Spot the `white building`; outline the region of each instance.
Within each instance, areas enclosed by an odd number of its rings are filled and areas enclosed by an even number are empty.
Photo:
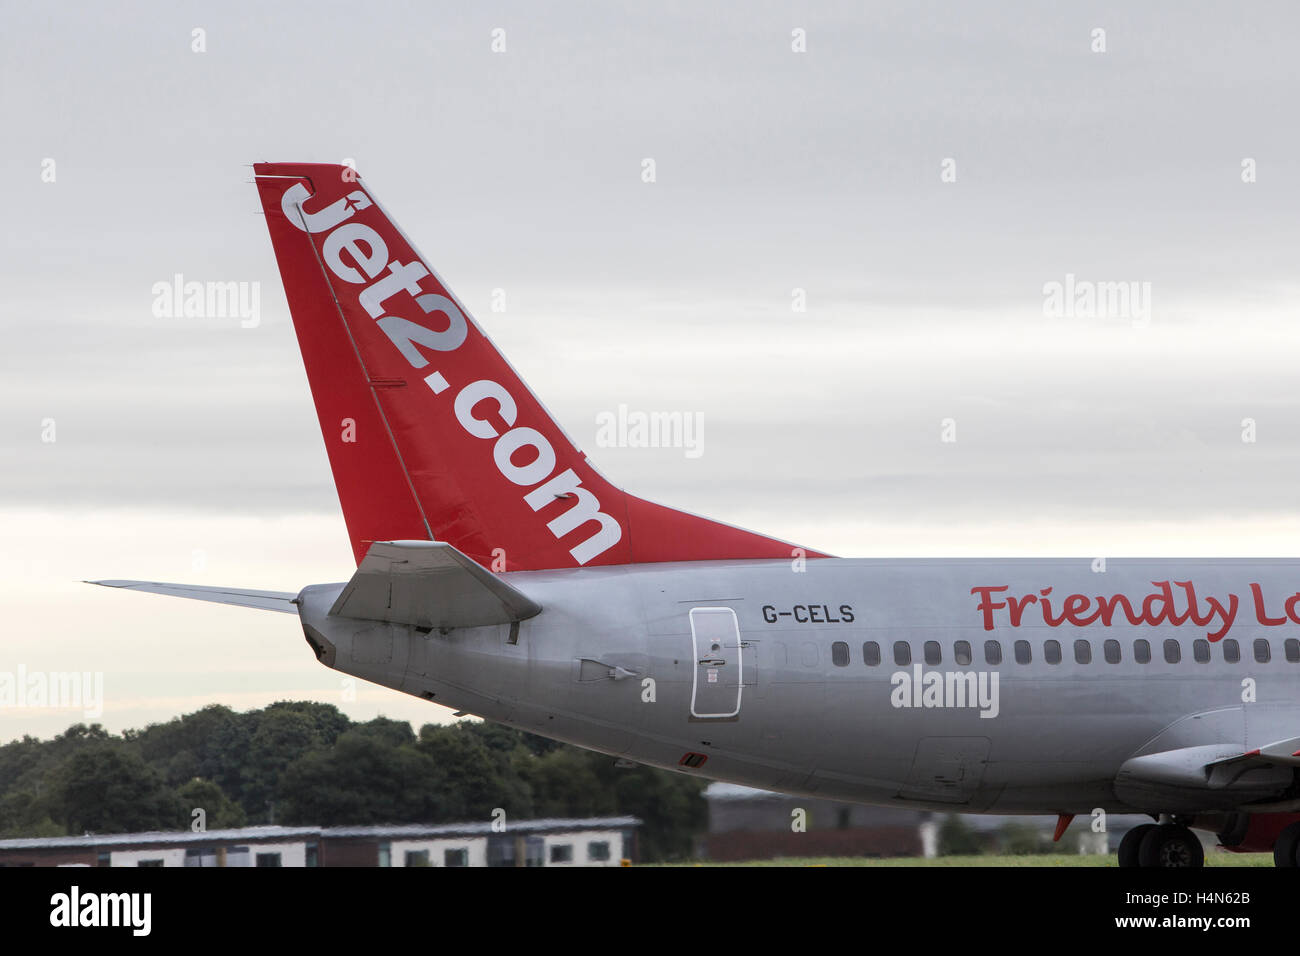
[[[400,867],[528,866],[616,866],[636,858],[636,832],[642,821],[632,817],[618,817],[422,825],[398,825],[321,828],[268,826],[193,832],[182,831],[0,840],[0,866],[239,867],[389,866]]]

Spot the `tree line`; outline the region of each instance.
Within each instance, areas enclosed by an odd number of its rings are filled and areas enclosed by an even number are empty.
[[[416,735],[409,723],[381,717],[356,723],[332,705],[315,702],[279,702],[259,710],[236,712],[221,704],[115,736],[98,724],[78,724],[48,741],[26,736],[0,747],[0,838],[188,829],[200,809],[206,829],[262,824],[321,826],[488,821],[496,808],[505,809],[508,819],[633,815],[644,821],[638,842],[643,860],[686,859],[707,819],[702,779],[641,766],[619,767],[613,758],[492,723],[425,724]]]

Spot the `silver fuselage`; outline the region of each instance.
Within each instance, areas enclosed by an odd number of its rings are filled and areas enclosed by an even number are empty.
[[[868,803],[975,812],[1223,811],[1286,789],[1277,778],[1256,793],[1156,795],[1116,782],[1121,766],[1135,756],[1217,743],[1244,749],[1300,733],[1300,664],[1287,659],[1286,641],[1300,636],[1300,625],[1285,616],[1285,602],[1300,590],[1300,560],[1109,560],[1102,569],[1090,559],[959,560],[826,560],[675,563],[505,574],[501,577],[542,605],[543,612],[519,624],[431,631],[327,616],[343,584],[313,586],[299,596],[300,616],[321,661],[340,671],[494,721],[641,763],[761,788]],[[1160,582],[1172,582],[1173,620],[1186,615],[1189,581],[1196,595],[1195,613],[1183,622],[1132,623],[1114,596],[1123,594],[1136,614]],[[990,597],[1022,599],[1016,624],[1007,606],[981,609],[982,587]],[[1111,622],[1072,623],[1097,613],[1101,597],[1111,598]],[[1059,620],[1070,594],[1080,594],[1071,619]],[[1255,641],[1268,640],[1270,661],[1257,661]],[[1149,642],[1150,661],[1135,660],[1136,641]],[[1049,641],[1060,642],[1060,662],[1048,662]],[[1166,660],[1167,640],[1177,641],[1179,662]],[[1034,594],[1057,601],[1046,617]],[[1018,641],[1027,642],[1029,663],[1017,662]],[[1235,640],[1240,660],[1224,659]],[[1152,620],[1164,605],[1148,603]]]

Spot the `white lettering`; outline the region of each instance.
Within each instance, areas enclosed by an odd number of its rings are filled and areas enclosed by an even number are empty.
[[[465,430],[476,437],[484,439],[496,438],[500,433],[485,419],[476,417],[473,412],[476,406],[485,399],[495,399],[501,416],[507,426],[513,426],[517,415],[517,407],[513,399],[503,386],[489,380],[479,380],[464,387],[457,396],[454,406],[456,416]]]
[[[353,284],[364,282],[367,278],[374,279],[382,270],[388,255],[387,245],[373,229],[361,223],[348,223],[331,232],[322,245],[322,255],[332,271],[341,278]],[[340,257],[346,251],[354,261],[360,265],[365,272],[364,276],[355,269],[342,261]],[[360,244],[365,244],[364,252]]]
[[[494,459],[498,468],[505,477],[517,485],[528,486],[536,484],[549,476],[556,466],[556,455],[549,441],[533,428],[517,427],[501,436],[494,446]],[[536,457],[527,465],[519,466],[514,464],[513,459],[515,452],[528,447],[536,449]]]

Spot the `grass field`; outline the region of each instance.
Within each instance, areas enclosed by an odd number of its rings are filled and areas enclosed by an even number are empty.
[[[930,859],[920,858],[851,858],[847,857],[789,858],[731,863],[702,862],[672,865],[685,866],[803,867],[1107,867],[1118,868],[1115,854],[1103,855],[1054,854],[1048,855],[1000,855],[988,854],[972,856],[949,856]],[[1272,853],[1240,854],[1221,852],[1208,852],[1205,857],[1206,867],[1238,867],[1273,866]]]

